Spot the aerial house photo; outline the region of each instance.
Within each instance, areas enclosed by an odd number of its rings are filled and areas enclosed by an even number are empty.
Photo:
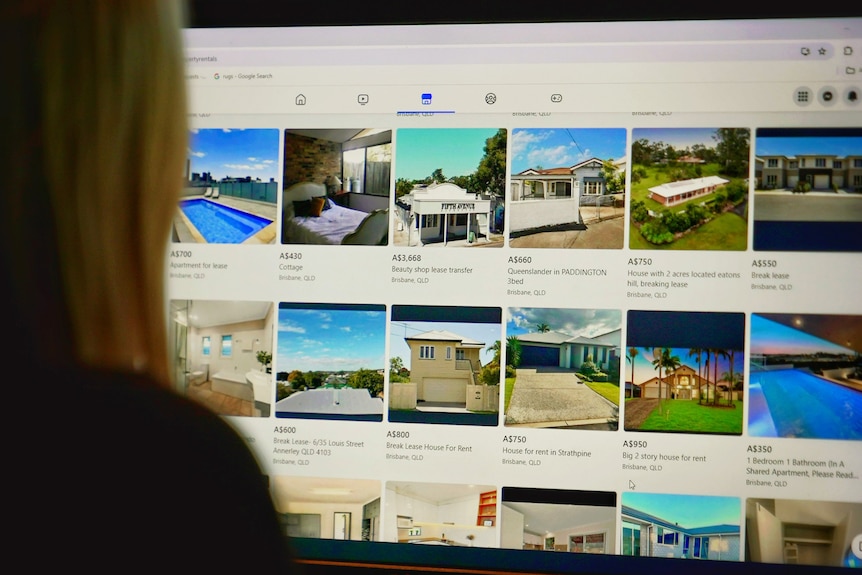
[[[505,425],[515,427],[554,428],[600,430],[614,430],[618,429],[620,396],[621,326],[621,310],[548,308],[508,308],[507,313],[505,348],[505,386],[504,399]]]
[[[764,437],[790,437],[816,439],[862,439],[862,320],[862,316],[802,314],[760,314],[751,315],[750,400],[748,430],[750,435]]]
[[[619,249],[623,248],[627,158],[626,153],[626,130],[622,128],[556,128],[522,129],[512,129],[509,207],[509,246],[523,248]]]
[[[631,207],[629,245],[630,249],[744,251],[747,247],[749,179],[750,129],[744,128],[635,128],[632,133],[631,166]]]
[[[278,165],[280,131],[276,129],[208,129],[191,130],[184,186],[173,224],[172,241],[185,243],[243,244],[275,244],[277,232]]]
[[[392,153],[392,130],[379,128],[334,128],[330,129],[288,129],[284,131],[284,167],[281,221],[281,243],[289,244],[386,246],[389,240],[389,220]]]
[[[507,131],[503,129],[471,128],[405,128],[396,131],[396,154],[395,209],[393,215],[394,245],[404,247],[503,247],[504,239]]]
[[[648,431],[674,433],[693,433],[741,435],[743,426],[745,314],[739,313],[656,311],[632,311],[628,312],[625,354],[626,396],[624,407],[624,428],[628,431]]]
[[[277,341],[275,360],[276,386],[275,417],[286,418],[366,421],[382,421],[383,412],[386,311],[385,305],[367,304],[283,303],[278,308]]]

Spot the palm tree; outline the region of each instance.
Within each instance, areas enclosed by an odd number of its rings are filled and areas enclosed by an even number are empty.
[[[729,377],[727,381],[731,382],[728,391],[728,405],[732,405],[733,401],[732,389],[735,382],[733,368],[734,359],[735,351],[732,349],[726,351],[726,356],[729,361]]]
[[[719,363],[718,358],[721,357],[727,358],[728,354],[726,350],[714,348],[707,351],[712,353],[714,357],[714,363],[713,367],[714,371],[714,377],[713,384],[714,388],[713,405],[717,405],[717,400],[718,364]]]
[[[702,379],[701,370],[701,365],[702,355],[705,350],[701,348],[689,348],[689,357],[695,357],[696,355],[698,366],[698,403],[702,403],[701,383]]]
[[[634,397],[635,381],[634,377],[635,359],[639,354],[638,350],[634,347],[630,347],[628,350],[627,359],[632,365],[631,385],[632,393],[632,397]]]
[[[506,364],[516,368],[520,365],[521,357],[521,342],[514,336],[509,336],[506,340]]]
[[[508,336],[505,344],[506,360],[506,365],[517,367],[520,365],[521,355],[521,345],[516,336]],[[493,344],[485,349],[488,351],[492,351],[494,355],[492,362],[502,367],[501,362],[502,344],[499,339]]]
[[[669,373],[675,372],[682,364],[682,363],[679,357],[675,355],[671,355],[672,351],[668,348],[662,348],[662,360],[664,365],[665,371],[665,376]]]
[[[728,383],[728,389],[729,403],[732,403],[733,399],[732,393],[734,389],[740,388],[743,381],[742,373],[734,372],[731,367],[730,370],[722,373],[721,378]]]
[[[494,353],[492,362],[500,365],[502,349],[501,341],[497,340],[493,345],[486,347],[486,351],[491,351]]]
[[[550,330],[550,326],[546,323],[542,322],[542,323],[537,324],[536,328],[539,333],[543,333],[551,331]]]
[[[652,363],[659,372],[659,390],[660,410],[663,410],[662,399],[662,388],[665,384],[663,378],[662,371],[667,374],[668,369],[675,370],[682,364],[678,356],[673,355],[670,348],[665,347],[663,348],[655,348],[653,354],[654,359]]]

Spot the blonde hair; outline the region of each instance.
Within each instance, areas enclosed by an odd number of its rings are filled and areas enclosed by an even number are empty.
[[[165,385],[170,385],[166,334],[165,261],[172,217],[177,207],[188,137],[181,30],[182,4],[174,0],[76,0],[39,3],[25,18],[32,26],[34,54],[20,54],[35,67],[22,66],[23,85],[32,88],[34,102],[20,101],[25,116],[17,121],[17,137],[25,139],[21,165],[9,168],[28,171],[11,180],[36,198],[36,205],[49,206],[48,220],[53,220],[53,229],[36,231],[47,236],[40,249],[54,252],[55,257],[28,262],[32,267],[56,263],[58,290],[36,285],[48,276],[23,270],[21,279],[9,272],[11,282],[18,282],[16,297],[30,299],[28,285],[44,298],[61,300],[28,303],[55,308],[56,325],[35,325],[46,332],[31,338],[47,346],[48,361],[76,361],[91,366],[147,372]],[[27,198],[19,198],[8,218],[28,216]],[[27,236],[26,223],[12,222],[11,229]],[[13,269],[28,265],[12,256]]]

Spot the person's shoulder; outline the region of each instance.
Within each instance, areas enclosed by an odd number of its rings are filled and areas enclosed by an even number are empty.
[[[12,460],[20,505],[17,521],[36,530],[47,529],[57,513],[73,518],[78,527],[53,543],[72,555],[70,565],[80,561],[103,567],[130,561],[126,566],[155,566],[161,561],[196,568],[241,567],[257,556],[263,565],[295,568],[268,489],[268,480],[245,441],[227,422],[211,411],[141,375],[86,368],[30,368],[30,388],[38,390],[39,404],[36,413],[17,425],[19,441],[13,439]],[[98,540],[98,553],[91,545]]]

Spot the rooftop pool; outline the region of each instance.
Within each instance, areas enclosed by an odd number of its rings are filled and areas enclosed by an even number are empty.
[[[796,369],[750,371],[749,434],[753,436],[813,438],[822,439],[862,439],[862,392],[831,382],[805,371]]]
[[[221,243],[236,244],[241,243],[273,222],[268,219],[202,198],[196,198],[181,201],[180,208],[190,222],[204,238],[207,243]]]

